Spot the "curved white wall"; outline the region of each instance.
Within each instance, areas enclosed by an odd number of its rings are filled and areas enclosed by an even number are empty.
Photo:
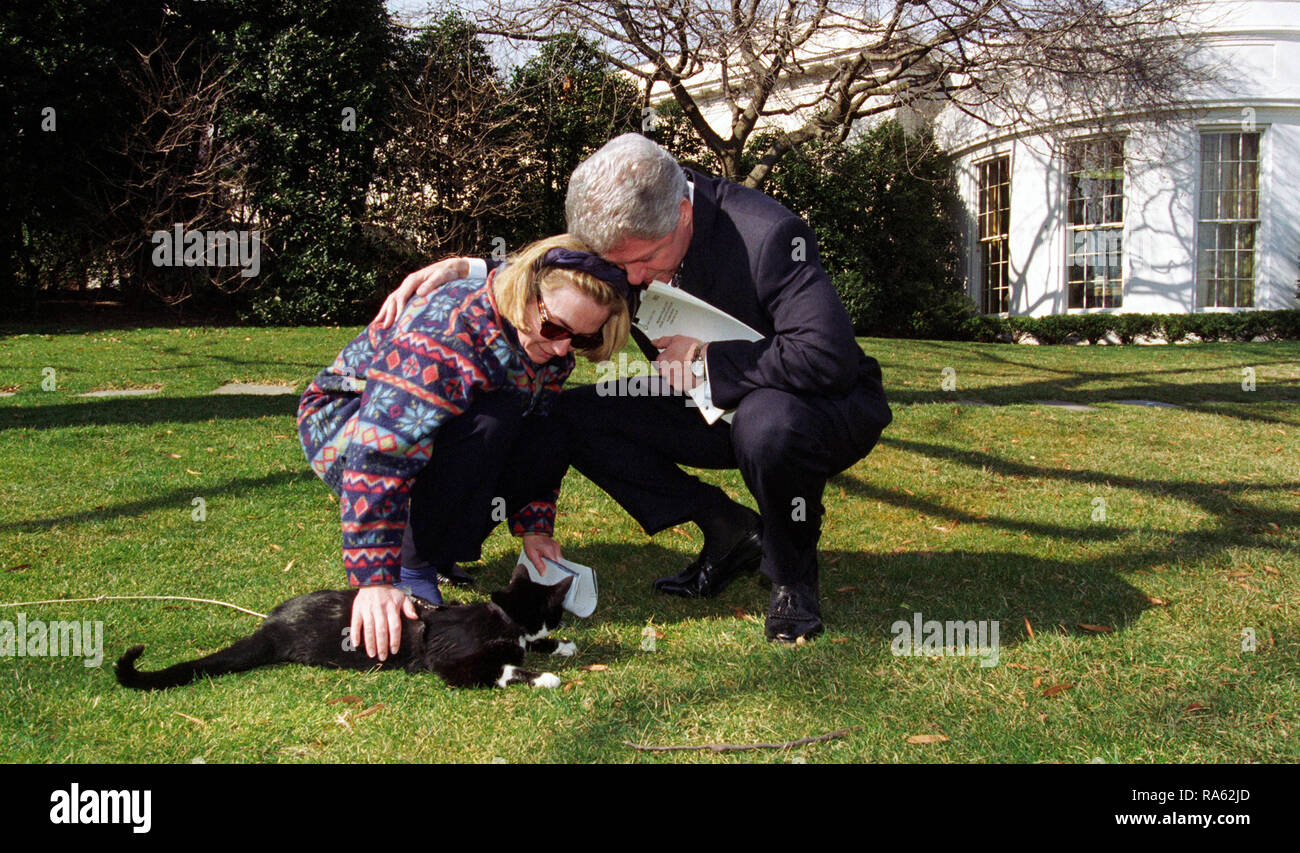
[[[1122,308],[1123,312],[1166,313],[1198,311],[1196,292],[1197,199],[1200,188],[1200,133],[1209,130],[1260,131],[1260,206],[1253,308],[1262,309],[1297,307],[1297,288],[1300,284],[1300,0],[1235,0],[1205,4],[1210,38],[1206,57],[1222,61],[1233,73],[1222,84],[1206,88],[1193,97],[1194,109],[1180,116],[1115,115],[1113,128],[1125,135],[1124,291]],[[994,132],[955,111],[945,111],[935,125],[940,141],[952,154],[966,211],[968,291],[978,301],[981,286],[975,228],[977,164],[995,155],[1009,155],[1011,168],[1009,241],[1012,314],[1039,315],[1084,310],[1067,308],[1064,162],[1052,142],[1071,133],[1052,135],[1034,126]]]

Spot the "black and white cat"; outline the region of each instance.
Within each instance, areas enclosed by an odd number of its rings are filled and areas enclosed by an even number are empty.
[[[518,566],[506,588],[492,594],[490,602],[458,605],[432,605],[415,598],[419,619],[403,618],[400,651],[380,663],[350,641],[351,610],[357,591],[323,590],[292,598],[273,609],[257,632],[214,654],[154,672],[138,672],[134,665],[145,646],[133,646],[117,661],[116,676],[121,685],[145,691],[189,684],[201,675],[216,676],[283,662],[359,670],[374,668],[437,672],[452,687],[505,686],[518,682],[540,687],[557,687],[563,682],[550,672],[537,673],[520,668],[527,650],[568,656],[577,652],[574,644],[544,638],[559,626],[563,613],[562,604],[573,578],[567,578],[553,587],[534,583],[523,566]]]

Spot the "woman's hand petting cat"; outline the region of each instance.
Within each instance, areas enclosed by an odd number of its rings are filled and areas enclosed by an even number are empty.
[[[545,557],[557,561],[562,560],[562,553],[559,545],[550,535],[529,533],[523,536],[523,548],[528,558],[539,571],[544,575],[546,570]]]
[[[357,648],[364,648],[367,656],[383,661],[391,654],[395,654],[400,650],[403,614],[412,619],[419,618],[414,605],[405,594],[390,584],[361,587],[354,601],[351,617],[350,639]]]

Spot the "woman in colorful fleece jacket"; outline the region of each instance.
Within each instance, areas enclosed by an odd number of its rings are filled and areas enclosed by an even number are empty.
[[[629,329],[625,275],[565,234],[528,245],[487,279],[457,281],[409,303],[396,324],[385,330],[372,324],[348,344],[303,394],[298,412],[298,431],[310,466],[339,496],[344,567],[351,585],[361,587],[352,612],[351,641],[382,660],[399,649],[402,613],[415,619],[415,607],[395,585],[400,581],[414,594],[438,603],[437,572],[478,558],[481,545],[497,522],[506,518],[532,560],[561,556],[553,537],[556,499],[564,471],[563,432],[549,410],[574,365],[574,348],[596,362],[623,348]]]

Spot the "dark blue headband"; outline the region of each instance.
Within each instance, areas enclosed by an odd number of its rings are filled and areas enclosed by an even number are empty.
[[[542,256],[541,267],[552,267],[578,270],[589,274],[612,286],[625,301],[629,297],[629,284],[625,271],[617,266],[592,253],[561,248],[552,248]]]

